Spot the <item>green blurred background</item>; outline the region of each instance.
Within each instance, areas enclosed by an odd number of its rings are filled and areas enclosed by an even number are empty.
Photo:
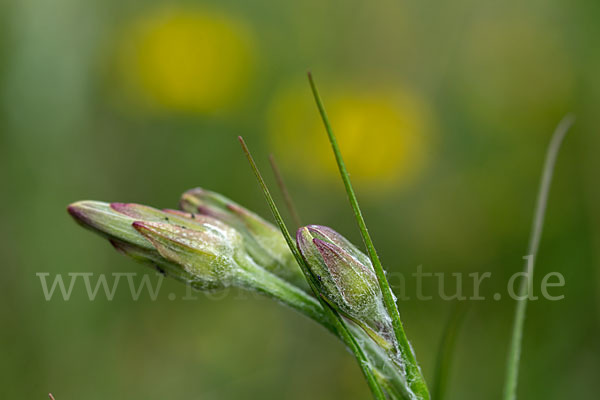
[[[388,271],[408,273],[421,264],[427,272],[493,272],[484,293],[502,292],[510,275],[522,268],[545,147],[556,124],[569,111],[578,117],[559,158],[536,273],[538,285],[542,275],[557,270],[566,276],[565,300],[531,302],[526,323],[519,394],[522,399],[593,399],[600,390],[600,209],[599,204],[600,2],[587,0],[503,1],[302,0],[297,2],[255,1],[7,0],[0,2],[0,175],[2,179],[0,311],[0,398],[43,399],[50,390],[58,399],[306,399],[367,398],[369,393],[353,358],[322,327],[270,301],[232,291],[219,301],[200,295],[198,301],[184,301],[185,287],[165,280],[157,302],[144,295],[134,302],[124,286],[111,302],[102,296],[90,302],[82,285],[77,285],[70,301],[45,301],[36,272],[152,273],[113,251],[109,244],[76,226],[64,210],[68,203],[82,199],[139,202],[158,207],[175,207],[180,193],[196,185],[218,191],[267,216],[267,208],[235,138],[243,134],[269,179],[267,154],[276,154],[305,223],[329,224],[356,242],[361,242],[304,78],[309,67],[314,73],[340,139],[376,245]],[[499,399],[514,305],[513,300],[471,302],[459,337],[449,391],[449,399]],[[399,303],[402,317],[427,379],[431,380],[439,338],[454,302],[412,300]]]

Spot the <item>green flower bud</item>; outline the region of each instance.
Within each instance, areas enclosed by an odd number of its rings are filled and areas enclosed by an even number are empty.
[[[166,259],[179,265],[192,275],[199,277],[207,289],[216,289],[232,285],[235,281],[239,268],[234,258],[235,251],[239,249],[241,239],[235,230],[229,228],[225,230],[218,229],[194,230],[162,222],[145,222],[137,221],[133,223],[133,227],[151,242],[160,254]]]
[[[81,225],[111,239],[117,239],[145,249],[152,249],[151,243],[138,233],[132,226],[134,219],[114,210],[109,203],[94,201],[79,201],[68,206],[67,210],[72,217]]]
[[[369,258],[341,235],[332,229],[324,226],[312,225],[298,229],[297,234],[297,245],[312,274],[316,279],[320,293],[330,304],[344,315],[359,325],[375,340],[386,348],[392,348],[394,342],[391,321],[387,314],[376,276]]]
[[[195,188],[183,194],[180,203],[182,209],[191,213],[197,213],[215,218],[236,229],[242,236],[247,251],[258,265],[301,288],[308,289],[308,285],[302,272],[289,249],[285,240],[279,229],[259,216],[222,195],[200,188]]]
[[[109,238],[116,249],[138,260],[152,263],[161,270],[200,289],[219,289],[235,284],[244,276],[236,259],[243,259],[244,253],[242,238],[236,230],[211,217],[199,215],[189,219],[182,212],[162,211],[138,204],[108,203],[92,201],[81,201],[68,206],[68,211],[79,223]]]

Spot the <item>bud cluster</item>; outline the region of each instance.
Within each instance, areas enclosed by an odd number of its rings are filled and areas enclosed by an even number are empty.
[[[218,290],[232,285],[260,290],[266,285],[256,278],[274,275],[303,290],[308,288],[305,277],[293,257],[280,231],[262,218],[218,193],[196,188],[183,194],[179,205],[184,211],[158,209],[134,203],[106,203],[95,201],[81,201],[68,206],[68,212],[81,224],[107,237],[117,250],[139,261],[152,264],[166,274],[202,290]],[[299,250],[315,280],[319,293],[329,304],[358,325],[379,344],[390,349],[394,342],[389,318],[384,307],[381,292],[369,258],[339,233],[325,226],[310,225],[297,230],[297,243]]]
[[[161,210],[139,204],[81,201],[68,205],[68,211],[78,223],[106,237],[118,251],[144,263],[154,266],[163,273],[201,290],[217,290],[232,286],[257,291],[291,306],[338,334],[322,304],[307,292],[309,285],[280,231],[274,226],[257,215],[222,195],[197,187],[183,194],[180,201],[181,210]],[[316,295],[320,296],[327,304],[353,323],[352,331],[369,355],[369,361],[379,366],[379,374],[401,390],[406,387],[404,369],[390,318],[384,305],[383,296],[370,259],[339,233],[325,226],[311,225],[298,229],[296,243]]]

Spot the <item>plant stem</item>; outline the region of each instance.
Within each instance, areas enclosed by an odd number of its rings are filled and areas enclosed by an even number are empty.
[[[316,322],[322,325],[333,333],[337,335],[336,331],[318,300],[304,291],[260,267],[248,256],[241,259],[236,260],[242,267],[244,271],[244,281],[241,285],[250,290],[255,290],[267,296],[275,299],[302,313]]]
[[[328,304],[322,299],[315,285],[314,279],[289,233],[259,170],[242,137],[238,137],[244,152],[263,191],[265,197],[275,219],[290,249],[305,275],[309,284],[315,295],[319,300],[323,308],[327,314],[340,337],[348,347],[354,354],[365,377],[375,399],[380,400],[385,400],[385,395],[371,369],[371,365],[360,347],[337,312],[330,308]]]
[[[396,339],[400,348],[401,354],[403,359],[406,364],[406,369],[409,384],[414,393],[423,399],[429,399],[429,394],[424,380],[404,331],[395,299],[388,282],[386,276],[367,228],[354,191],[335,136],[311,73],[309,71],[308,76],[310,85],[333,150],[338,167],[351,205],[363,239],[372,263],[382,293],[385,306],[391,319]]]
[[[573,115],[567,115],[560,122],[554,132],[550,143],[548,147],[537,197],[536,206],[528,249],[528,259],[525,264],[525,273],[530,275],[528,280],[532,279],[535,262],[543,229],[544,219],[550,187],[558,153],[564,138],[574,121]],[[506,369],[506,375],[504,389],[504,400],[516,400],[516,391],[518,379],[519,365],[526,310],[529,293],[529,286],[526,278],[521,283],[517,303],[511,340]]]

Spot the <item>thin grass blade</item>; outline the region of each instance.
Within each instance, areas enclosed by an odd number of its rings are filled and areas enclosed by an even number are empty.
[[[525,263],[525,272],[532,275],[536,260],[542,233],[549,192],[557,157],[562,143],[566,134],[574,122],[574,116],[568,114],[560,122],[554,132],[550,143],[548,147],[539,188],[527,255],[531,258]],[[504,400],[515,400],[517,385],[525,317],[529,291],[529,285],[523,280],[519,291],[520,295],[517,303],[507,363],[504,390]]]
[[[459,303],[453,310],[447,322],[441,339],[437,355],[435,374],[432,390],[432,398],[436,400],[443,400],[445,397],[449,375],[451,368],[454,354],[457,335],[463,323],[467,308],[466,303]]]
[[[297,228],[302,226],[301,219],[290,194],[285,183],[282,175],[273,154],[269,154],[269,159],[273,173],[274,173],[277,183],[282,194],[288,210]]]
[[[392,321],[395,335],[399,345],[401,354],[406,366],[407,378],[414,393],[424,400],[429,399],[429,393],[423,377],[417,363],[411,347],[406,337],[394,296],[388,282],[383,268],[369,233],[350,179],[334,133],[320,96],[315,84],[311,73],[309,72],[308,77],[312,92],[326,130],[344,185],[365,245],[375,271],[387,311]]]

